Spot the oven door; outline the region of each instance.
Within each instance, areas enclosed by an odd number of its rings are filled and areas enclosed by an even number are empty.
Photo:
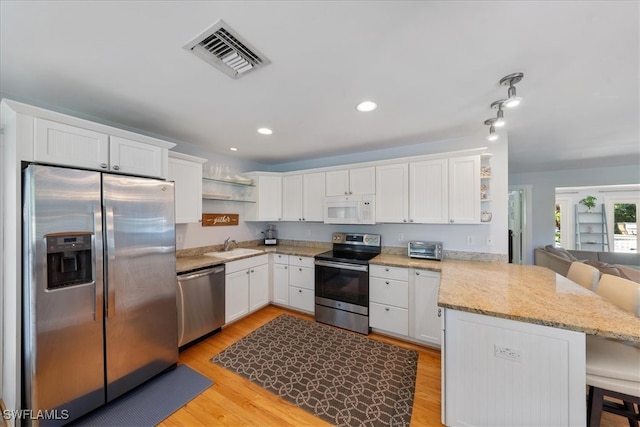
[[[322,260],[315,260],[315,299],[317,304],[344,309],[349,311],[360,312],[364,310],[363,314],[368,314],[369,292],[369,280],[368,265],[364,265]]]

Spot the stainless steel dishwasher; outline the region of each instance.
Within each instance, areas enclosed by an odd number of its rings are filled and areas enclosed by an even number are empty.
[[[177,299],[179,348],[222,327],[225,319],[225,265],[219,265],[200,269],[192,270],[178,275],[178,292]]]

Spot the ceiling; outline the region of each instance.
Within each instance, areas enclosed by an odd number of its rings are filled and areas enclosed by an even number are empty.
[[[634,1],[232,1],[84,1],[50,2],[1,0],[0,5],[0,90],[5,97],[67,113],[72,112],[176,142],[187,142],[217,152],[272,164],[464,137],[477,137],[480,146],[487,144],[484,120],[496,116],[489,104],[506,96],[507,89],[497,83],[504,75],[522,71],[525,77],[516,87],[524,102],[515,109],[506,110],[510,172],[520,172],[640,164],[639,127],[640,2]],[[185,44],[220,18],[270,60],[272,64],[234,80],[182,48]],[[378,102],[378,109],[370,113],[356,112],[355,105],[366,98]],[[262,125],[274,129],[273,136],[259,135],[255,130]]]

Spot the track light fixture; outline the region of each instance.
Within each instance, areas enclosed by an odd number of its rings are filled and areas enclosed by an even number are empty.
[[[520,104],[522,98],[518,97],[516,93],[516,89],[514,85],[521,81],[524,76],[524,74],[520,72],[505,76],[499,82],[501,86],[509,85],[508,94],[508,99],[504,102],[504,106],[508,108],[513,108]]]
[[[499,137],[499,136],[495,131],[495,123],[497,119],[496,118],[493,118],[485,120],[484,124],[490,126],[489,133],[488,137],[487,135],[487,140],[492,141],[496,141]]]
[[[496,101],[491,104],[491,108],[493,109],[497,109],[497,116],[495,121],[493,125],[496,127],[502,127],[507,123],[504,119],[504,111],[502,110],[503,104],[508,100],[502,100]]]

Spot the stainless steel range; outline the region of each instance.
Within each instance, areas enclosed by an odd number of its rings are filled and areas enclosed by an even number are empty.
[[[344,233],[332,233],[333,250],[319,254],[315,258],[315,320],[324,323],[351,330],[363,334],[369,334],[369,260],[381,253],[381,236],[374,234]]]

